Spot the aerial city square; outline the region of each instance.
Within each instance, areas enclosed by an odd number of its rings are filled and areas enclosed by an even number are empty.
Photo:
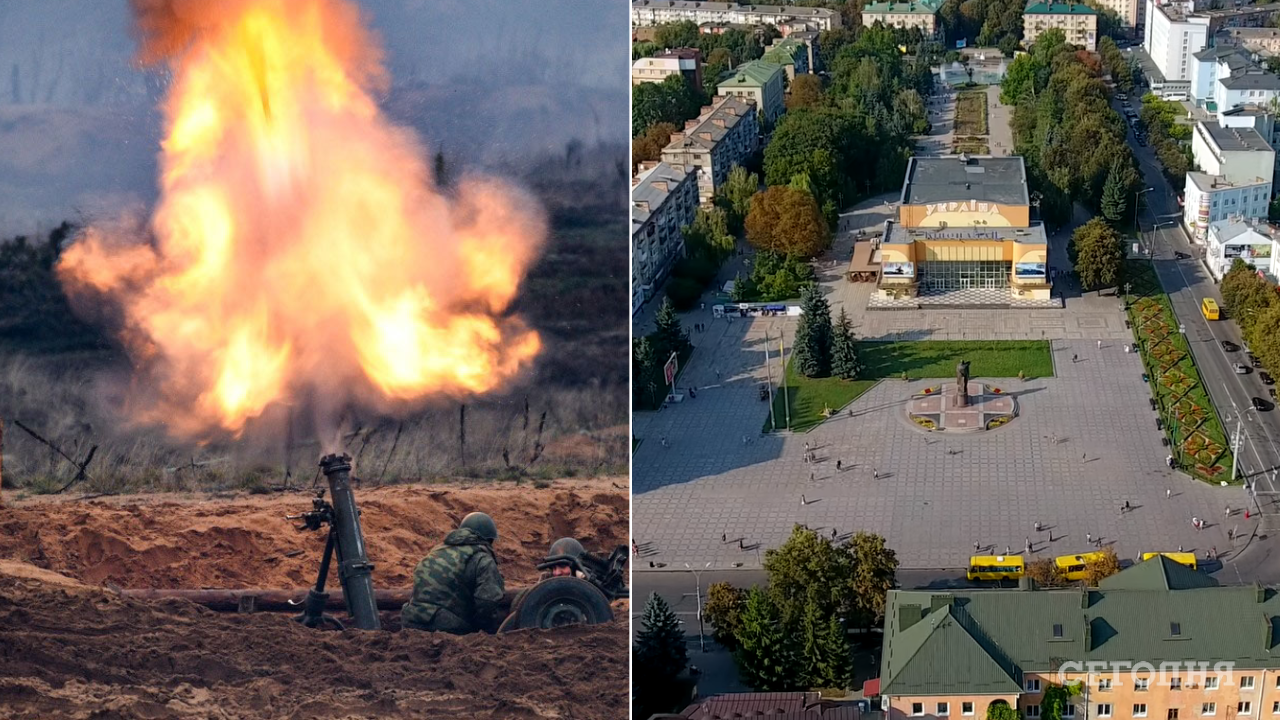
[[[1272,202],[1280,105],[1280,4],[1098,0],[1087,4],[970,0],[763,5],[675,0],[632,0],[632,200],[634,717],[924,718],[1256,718],[1280,714],[1276,531],[1280,529],[1280,422],[1273,376],[1280,371],[1279,204]]]

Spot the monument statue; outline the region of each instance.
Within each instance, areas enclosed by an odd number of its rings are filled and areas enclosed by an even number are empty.
[[[969,407],[968,385],[969,381],[970,365],[969,361],[962,361],[956,366],[957,400],[957,407]]]

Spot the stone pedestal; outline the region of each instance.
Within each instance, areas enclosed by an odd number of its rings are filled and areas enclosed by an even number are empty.
[[[968,406],[961,406],[961,394],[956,383],[948,383],[928,388],[912,396],[907,405],[908,416],[918,426],[929,431],[980,432],[1005,424],[1017,415],[1017,400],[999,388],[988,386],[983,383],[971,381],[967,384]]]

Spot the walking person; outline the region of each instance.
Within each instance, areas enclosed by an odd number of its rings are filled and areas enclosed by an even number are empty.
[[[1230,518],[1232,514],[1232,510],[1230,506],[1226,506],[1224,512],[1225,517]]]
[[[1040,532],[1042,529],[1042,524],[1041,522],[1037,520],[1034,524],[1034,528],[1036,532]]]
[[[831,536],[832,540],[838,539],[837,538],[838,534],[836,528],[833,527],[831,532]]]
[[[1086,533],[1086,543],[1088,544],[1092,544],[1093,540],[1091,533]]]
[[[879,469],[873,468],[873,479],[878,480],[879,475],[878,470]]]
[[[979,552],[981,547],[979,541],[975,541],[974,544],[974,552],[975,554]]]
[[[727,533],[722,533],[722,543],[726,543],[727,541]]]
[[[1100,350],[1102,346],[1102,342],[1103,341],[1099,340],[1097,342],[1097,349],[1099,349]]]
[[[815,471],[811,469],[810,474],[810,480],[811,482],[815,480]]]
[[[804,494],[802,494],[801,497],[800,504],[803,506],[807,505],[807,500]]]
[[[837,472],[841,472],[842,470],[842,460],[838,459],[836,464],[836,468]]]
[[[1077,362],[1078,358],[1078,356],[1077,354],[1073,354],[1072,359],[1073,364]]]
[[[1171,495],[1172,493],[1171,488],[1167,488],[1166,491],[1166,499],[1171,499]]]
[[[639,557],[639,550],[638,543],[634,539],[631,541],[631,545],[632,553],[633,557]]]

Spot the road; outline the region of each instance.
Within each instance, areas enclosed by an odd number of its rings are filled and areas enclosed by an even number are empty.
[[[1268,398],[1267,389],[1254,370],[1242,376],[1234,371],[1233,363],[1248,364],[1244,351],[1228,353],[1222,349],[1221,340],[1227,340],[1243,346],[1239,325],[1229,320],[1206,321],[1200,311],[1202,298],[1211,297],[1221,304],[1221,293],[1201,261],[1202,248],[1192,246],[1182,226],[1175,192],[1163,175],[1151,147],[1140,147],[1131,132],[1127,138],[1140,164],[1147,187],[1144,226],[1158,276],[1169,295],[1179,322],[1184,326],[1189,344],[1203,380],[1229,435],[1236,431],[1238,417],[1244,421],[1239,458],[1240,475],[1255,488],[1257,504],[1254,509],[1262,511],[1265,531],[1267,522],[1278,522],[1274,529],[1280,529],[1277,471],[1280,466],[1280,415],[1275,411],[1257,412],[1251,406],[1252,397]],[[1176,260],[1174,252],[1188,253],[1189,259]]]

